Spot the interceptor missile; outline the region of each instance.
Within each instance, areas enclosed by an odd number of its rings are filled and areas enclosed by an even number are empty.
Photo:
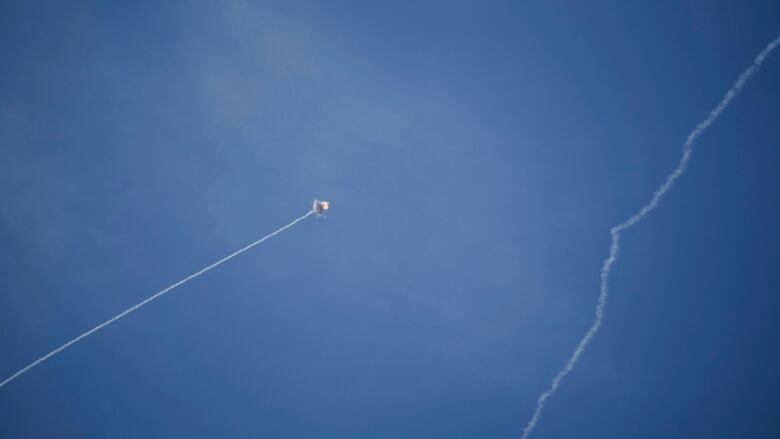
[[[329,202],[327,201],[322,201],[315,199],[315,200],[313,204],[312,209],[317,215],[321,215],[325,213],[329,208]]]

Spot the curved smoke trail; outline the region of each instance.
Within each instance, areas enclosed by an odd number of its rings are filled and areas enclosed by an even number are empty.
[[[47,354],[39,358],[4,380],[0,383],[0,387],[2,387],[26,372],[64,350],[72,345],[129,314],[170,291],[196,277],[220,265],[238,255],[258,245],[268,239],[291,227],[314,213],[312,210],[288,224],[242,248],[177,282],[142,301],[78,336],[65,343]]]
[[[609,254],[602,267],[600,275],[601,280],[599,297],[595,311],[595,319],[591,326],[582,338],[565,365],[552,380],[550,387],[539,396],[535,411],[523,431],[522,439],[527,439],[537,424],[541,416],[546,400],[555,393],[564,377],[569,374],[576,364],[584,351],[601,326],[608,297],[608,281],[610,271],[617,258],[621,233],[641,221],[653,210],[657,207],[663,197],[672,187],[676,181],[685,171],[693,151],[692,147],[697,138],[709,127],[726,108],[730,102],[742,89],[747,82],[770,54],[780,43],[780,36],[766,46],[754,60],[752,65],[743,72],[735,83],[726,93],[718,105],[689,134],[683,146],[681,158],[677,166],[666,178],[664,182],[654,193],[650,201],[635,214],[625,221],[610,229],[611,241]]]

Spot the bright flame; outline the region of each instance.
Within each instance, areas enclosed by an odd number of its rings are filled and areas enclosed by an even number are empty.
[[[322,210],[328,210],[329,208],[329,202],[327,201],[322,201],[321,204]]]

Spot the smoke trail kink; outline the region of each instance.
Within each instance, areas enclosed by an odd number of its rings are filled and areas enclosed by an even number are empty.
[[[527,439],[537,424],[541,416],[546,400],[555,393],[564,377],[569,374],[590,342],[601,326],[608,295],[608,281],[610,271],[617,258],[621,233],[641,221],[653,210],[657,207],[662,198],[672,187],[678,178],[683,174],[692,155],[694,142],[717,118],[727,107],[732,99],[736,96],[769,55],[780,43],[780,36],[773,41],[754,59],[753,64],[743,72],[735,83],[726,93],[720,102],[709,114],[706,119],[699,123],[688,136],[683,146],[681,158],[677,166],[666,178],[664,182],[654,193],[650,201],[635,214],[622,223],[610,229],[611,239],[609,254],[602,267],[600,276],[601,280],[600,293],[595,311],[595,319],[591,326],[582,338],[562,370],[554,377],[549,388],[540,395],[533,415],[523,430],[522,439]]]
[[[263,242],[272,237],[291,227],[314,213],[312,210],[288,224],[219,260],[197,272],[192,274],[131,307],[113,317],[97,326],[70,340],[47,354],[39,358],[4,380],[0,383],[0,387],[4,386],[29,370],[69,347],[79,341],[122,318],[134,311],[190,280],[214,268]]]

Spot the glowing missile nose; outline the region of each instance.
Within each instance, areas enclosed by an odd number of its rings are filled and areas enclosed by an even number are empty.
[[[329,202],[327,201],[323,201],[317,200],[315,199],[312,209],[317,215],[322,214],[329,209]]]

